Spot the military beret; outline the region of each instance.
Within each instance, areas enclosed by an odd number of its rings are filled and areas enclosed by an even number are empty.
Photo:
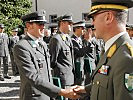
[[[117,10],[124,11],[128,11],[128,7],[129,8],[133,7],[133,0],[92,0],[91,10],[88,17],[91,17],[91,15],[96,13],[97,12],[101,10]]]
[[[55,19],[56,20],[59,22],[62,21],[74,22],[72,20],[72,15],[66,15],[68,14],[61,16]]]
[[[4,28],[5,27],[4,24],[0,24],[0,28]]]
[[[126,29],[129,29],[133,30],[133,24],[126,24]]]
[[[47,21],[45,17],[46,17],[46,12],[44,11],[37,11],[23,16],[21,18],[23,22],[34,22],[43,23],[41,24],[46,23],[47,23]]]
[[[85,27],[85,21],[78,21],[80,22],[73,23],[73,27],[75,28],[76,27]]]

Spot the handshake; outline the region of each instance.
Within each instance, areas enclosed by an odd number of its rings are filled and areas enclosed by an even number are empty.
[[[77,99],[81,97],[81,95],[79,94],[86,93],[85,88],[85,86],[80,86],[77,85],[73,86],[69,88],[65,89],[61,89],[60,93],[58,94],[67,98],[73,99]]]

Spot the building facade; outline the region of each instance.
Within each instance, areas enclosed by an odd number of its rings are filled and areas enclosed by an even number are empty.
[[[90,10],[91,4],[91,0],[32,0],[33,4],[32,11],[42,10],[42,9],[46,11],[46,19],[47,19],[49,23],[49,27],[50,25],[51,27],[55,25],[56,25],[56,21],[54,20],[52,20],[59,16],[62,15],[67,14],[71,14],[73,17],[74,22],[80,21],[81,20],[85,20],[83,19],[87,20],[86,16],[87,14]],[[128,23],[133,24],[133,8],[129,10]]]

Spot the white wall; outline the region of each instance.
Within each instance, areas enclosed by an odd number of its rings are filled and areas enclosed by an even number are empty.
[[[66,14],[72,14],[73,16],[73,20],[76,21],[82,20],[82,13],[86,13],[89,12],[91,2],[90,4],[90,0],[37,0],[38,2],[38,10],[43,9],[46,11],[46,16],[48,21],[49,19],[48,20],[49,16],[50,15],[57,14],[57,16],[63,15]],[[32,10],[35,11],[35,7],[33,7]],[[32,0],[33,2],[36,0]]]
[[[128,23],[133,24],[133,8],[129,9],[129,19]]]
[[[74,22],[82,20],[82,13],[86,13],[90,11],[91,0],[37,0],[38,4],[37,7],[38,5],[38,10],[44,9],[46,12],[46,17],[49,22],[49,15],[57,14],[57,16],[63,15],[69,13],[67,14],[72,14],[73,16],[73,18]],[[128,23],[132,23],[133,25],[133,8],[129,10],[129,18]],[[35,0],[32,0],[33,4],[32,11],[35,11]]]

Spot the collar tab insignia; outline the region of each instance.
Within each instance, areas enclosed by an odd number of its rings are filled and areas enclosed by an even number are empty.
[[[66,35],[63,34],[62,36],[62,40],[65,41],[66,41]]]
[[[35,48],[37,47],[37,43],[36,45],[35,41],[31,41],[32,47]]]

